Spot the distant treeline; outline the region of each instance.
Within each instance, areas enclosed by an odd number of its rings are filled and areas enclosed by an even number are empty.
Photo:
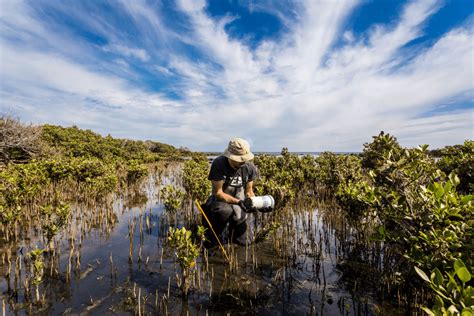
[[[148,140],[144,141],[114,138],[109,135],[105,137],[90,130],[82,130],[75,126],[69,127],[64,127],[46,124],[41,126],[27,125],[9,116],[2,116],[0,123],[0,162],[4,164],[11,162],[26,162],[33,158],[39,159],[59,155],[69,157],[95,157],[102,160],[109,160],[120,159],[127,160],[134,159],[145,162],[152,162],[164,157],[190,155],[190,151],[184,148],[178,149],[171,145],[155,141]]]

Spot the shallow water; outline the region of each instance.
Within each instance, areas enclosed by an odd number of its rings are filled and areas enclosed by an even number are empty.
[[[341,267],[347,264],[345,250],[351,234],[341,234],[345,240],[339,240],[337,232],[342,231],[332,209],[312,206],[300,207],[289,213],[279,230],[264,241],[248,247],[226,245],[227,250],[238,263],[232,271],[218,248],[209,250],[207,263],[203,253],[198,262],[194,288],[186,301],[182,299],[175,278],[180,269],[175,263],[172,251],[166,245],[166,238],[170,225],[181,226],[186,223],[182,212],[170,217],[165,211],[158,195],[161,186],[168,183],[179,183],[179,167],[168,170],[156,182],[153,176],[142,186],[142,195],[134,200],[143,200],[143,194],[147,197],[146,203],[134,207],[131,198],[116,197],[111,206],[102,206],[95,209],[87,209],[82,206],[75,206],[75,217],[66,233],[56,238],[56,254],[45,254],[45,277],[39,288],[40,295],[44,296],[45,304],[29,304],[34,295],[25,292],[23,284],[26,275],[31,273],[24,263],[20,270],[21,274],[15,279],[15,260],[27,263],[25,256],[36,245],[41,248],[44,244],[39,236],[15,245],[3,245],[3,253],[10,247],[13,261],[9,279],[3,278],[0,283],[1,300],[6,314],[44,313],[54,315],[92,313],[134,313],[139,314],[226,315],[230,313],[240,315],[250,314],[267,315],[372,315],[381,310],[372,296],[370,285],[355,287],[351,275],[343,274]],[[260,214],[249,218],[250,229],[255,232],[272,218],[271,214]],[[132,261],[129,261],[129,229],[134,226]],[[3,276],[7,275],[8,265],[4,260],[1,270]],[[72,239],[71,233],[74,226],[76,230]]]

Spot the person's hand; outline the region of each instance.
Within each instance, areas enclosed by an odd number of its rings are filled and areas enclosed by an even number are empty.
[[[247,197],[244,201],[244,203],[247,209],[249,209],[253,208],[253,203],[251,198]]]
[[[244,201],[244,203],[247,209],[247,213],[253,213],[257,211],[257,209],[253,206],[253,202],[251,198],[249,197],[247,197]]]
[[[239,200],[238,204],[242,210],[242,211],[247,212],[248,210],[245,204],[244,200]]]
[[[269,207],[266,207],[259,209],[259,212],[264,213],[268,213],[273,211],[273,208]]]

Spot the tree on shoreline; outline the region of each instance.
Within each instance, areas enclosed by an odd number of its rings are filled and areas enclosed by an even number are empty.
[[[41,133],[41,126],[25,125],[10,115],[2,114],[0,121],[0,163],[6,164],[9,162],[23,163],[40,153],[41,149],[40,143]]]

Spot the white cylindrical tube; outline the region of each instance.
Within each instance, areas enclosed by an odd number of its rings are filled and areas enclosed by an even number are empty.
[[[252,206],[256,208],[257,209],[268,208],[274,208],[275,203],[274,198],[270,195],[267,195],[263,196],[259,196],[251,197],[252,202]]]

